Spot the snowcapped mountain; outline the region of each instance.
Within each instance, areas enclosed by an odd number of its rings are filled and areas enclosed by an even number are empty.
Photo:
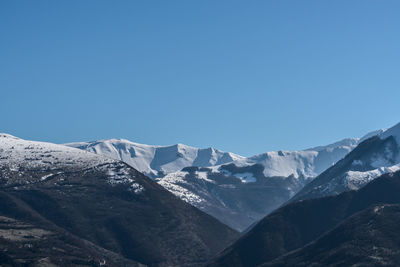
[[[110,158],[102,156],[95,155],[91,153],[65,146],[50,143],[24,140],[8,134],[0,133],[0,154],[1,152],[0,163],[1,166],[7,166],[11,169],[17,170],[22,167],[24,168],[48,170],[49,169],[56,169],[74,167],[74,169],[79,168],[88,168],[95,165],[116,162]]]
[[[213,148],[200,149],[185,145],[179,144],[168,146],[158,146],[141,144],[122,139],[111,139],[88,142],[81,142],[64,144],[71,147],[77,148],[123,161],[151,178],[162,177],[166,174],[178,171],[185,167],[192,166],[207,167],[226,163],[242,159],[243,157],[232,153],[219,151]]]
[[[349,138],[326,146],[322,146],[304,150],[302,151],[278,151],[268,152],[247,158],[241,159],[234,162],[236,166],[247,166],[256,164],[260,164],[264,166],[264,172],[265,177],[280,176],[287,177],[293,174],[296,178],[300,177],[311,178],[316,176],[325,170],[337,161],[343,157],[355,147],[356,147],[360,139],[356,138]]]
[[[355,147],[357,146],[360,140],[359,138],[349,138],[329,145],[317,147],[300,151],[276,151],[268,152],[250,157],[245,157],[229,152],[225,152],[212,148],[200,149],[181,144],[166,146],[160,146],[141,144],[122,139],[112,139],[87,142],[80,142],[64,144],[67,146],[77,148],[123,161],[152,178],[161,178],[170,173],[180,171],[184,168],[193,166],[200,167],[218,167],[212,168],[215,172],[223,165],[230,163],[234,163],[237,167],[251,166],[257,164],[264,165],[264,171],[263,172],[266,177],[279,176],[287,177],[293,175],[297,178],[300,177],[310,178],[315,177],[345,155]]]
[[[202,168],[192,167],[185,168],[177,172],[170,173],[162,178],[157,179],[158,183],[180,198],[214,216],[226,224],[238,230],[242,231],[287,201],[316,176],[345,156],[355,147],[361,139],[353,138],[340,141],[333,144],[300,151],[279,151],[269,152],[247,158],[241,158],[231,163]]]
[[[349,190],[356,190],[362,187],[369,182],[385,173],[395,172],[400,170],[400,123],[387,130],[383,130],[377,131],[375,136],[368,135],[369,138],[363,138],[358,146],[342,160],[324,172],[307,185],[294,197],[292,201],[303,199],[312,198],[336,194]]]
[[[7,238],[19,238],[17,231],[7,232],[6,240],[0,232],[0,249],[7,242],[7,262],[16,262],[20,265],[33,264],[39,254],[24,261],[27,254],[32,253],[32,247],[25,248],[24,244],[29,241],[35,250],[40,247],[47,246],[46,257],[52,267],[56,261],[68,262],[72,259],[69,251],[87,261],[76,261],[73,265],[89,262],[89,265],[102,266],[89,261],[88,255],[92,254],[101,262],[110,261],[110,266],[121,266],[124,261],[133,263],[126,266],[135,266],[134,261],[149,266],[195,266],[208,260],[236,237],[238,233],[210,216],[177,198],[158,184],[122,161],[66,146],[42,142],[28,141],[6,134],[0,134],[0,219],[5,219],[12,224],[6,227],[12,228],[25,224],[35,231],[60,233],[58,236],[28,236],[29,240],[23,243],[17,241],[11,246]],[[66,238],[72,235],[78,238],[65,242]],[[60,248],[63,252],[50,250],[53,246]],[[70,248],[70,244],[77,244],[81,247]],[[113,259],[121,263],[112,264],[111,253]],[[87,251],[86,256],[78,252]],[[36,261],[35,266],[43,265]],[[103,254],[99,253],[103,248]]]
[[[264,166],[257,164],[248,166],[238,167],[232,163],[226,165],[222,165],[215,169],[213,167],[209,168],[189,167],[177,172],[171,173],[162,178],[156,180],[158,183],[178,197],[207,213],[217,218],[222,222],[239,231],[243,231],[251,225],[279,206],[286,201],[304,186],[304,180],[293,176],[285,177],[265,177],[263,173]]]
[[[9,185],[24,183],[39,183],[59,177],[64,173],[72,171],[76,172],[94,168],[107,172],[108,182],[110,185],[123,184],[129,186],[132,191],[139,194],[143,189],[141,185],[135,182],[133,178],[129,176],[129,169],[118,161],[104,156],[61,145],[50,143],[25,140],[18,138],[8,134],[0,133],[0,162],[2,178],[4,184]]]
[[[300,151],[272,151],[246,158],[232,153],[220,151],[212,148],[200,149],[180,144],[169,146],[155,146],[140,144],[121,139],[102,140],[90,142],[71,143],[66,145],[106,156],[123,161],[154,179],[165,188],[183,200],[213,216],[228,225],[238,230],[243,230],[285,202],[299,191],[306,183],[341,159],[355,147],[363,139],[349,138],[326,146],[322,146]]]

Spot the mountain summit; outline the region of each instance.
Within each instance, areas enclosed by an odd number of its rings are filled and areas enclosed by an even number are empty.
[[[162,177],[169,173],[179,171],[184,168],[189,166],[208,167],[223,164],[242,159],[243,157],[233,153],[225,152],[212,148],[200,149],[182,144],[178,144],[167,146],[158,146],[135,143],[124,139],[109,139],[87,142],[81,142],[64,144],[71,147],[77,148],[123,161],[140,171],[151,178]]]
[[[400,170],[400,123],[387,130],[377,131],[377,135],[362,139],[360,144],[350,153],[344,158],[328,169],[317,177],[293,197],[292,201],[338,194],[344,191],[361,188],[369,182],[382,175],[382,174],[394,172]]]

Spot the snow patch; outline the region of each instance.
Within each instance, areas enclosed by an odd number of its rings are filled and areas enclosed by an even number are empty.
[[[195,174],[197,177],[198,178],[211,183],[215,183],[216,182],[208,178],[208,172],[196,171]]]
[[[362,166],[363,164],[364,163],[360,160],[354,160],[352,163],[353,166]]]
[[[64,172],[59,172],[55,173],[52,173],[44,176],[40,178],[41,181],[45,181],[49,179],[50,178],[63,173]]]
[[[397,164],[390,167],[382,167],[369,171],[362,172],[358,171],[349,171],[345,173],[344,181],[350,189],[358,189],[360,188],[369,182],[379,177],[384,174],[388,173],[392,173],[400,170],[400,164]]]
[[[134,176],[131,174],[129,169],[124,167],[120,168],[118,165],[118,167],[112,168],[108,167],[107,170],[108,179],[108,183],[112,185],[124,184],[129,186],[129,190],[132,191],[137,194],[141,193],[145,190],[144,189],[141,185],[134,180]]]
[[[380,205],[375,207],[374,208],[374,213],[378,213],[383,209],[385,208],[385,205]]]
[[[243,183],[256,182],[256,178],[254,177],[253,173],[246,172],[244,173],[235,173],[234,176],[235,177],[239,178],[241,181]]]
[[[198,207],[201,204],[205,202],[205,200],[195,193],[190,191],[187,189],[181,186],[181,184],[187,184],[187,182],[185,178],[188,173],[183,171],[179,171],[177,172],[171,173],[160,179],[157,179],[157,182],[162,186],[179,198],[190,204]]]

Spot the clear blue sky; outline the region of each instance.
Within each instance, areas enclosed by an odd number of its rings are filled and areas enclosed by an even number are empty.
[[[98,0],[34,1],[2,0],[0,4],[0,130],[26,139],[41,140],[59,143],[107,138],[125,138],[136,142],[165,145],[178,142],[201,147],[211,146],[245,155],[250,155],[270,150],[299,149],[325,144],[347,137],[358,137],[371,130],[390,126],[400,121],[400,1],[339,0],[335,1],[290,1],[278,0],[249,1],[189,0],[173,1],[102,1]]]

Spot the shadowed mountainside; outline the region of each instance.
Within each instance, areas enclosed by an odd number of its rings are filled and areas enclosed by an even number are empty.
[[[279,209],[267,216],[236,242],[221,253],[209,266],[256,266],[273,260],[284,254],[303,247],[318,238],[324,233],[332,229],[337,225],[352,215],[373,205],[384,204],[395,204],[400,203],[400,172],[384,175],[368,184],[368,185],[357,191],[351,191],[345,192],[340,195],[301,201],[289,204]]]

